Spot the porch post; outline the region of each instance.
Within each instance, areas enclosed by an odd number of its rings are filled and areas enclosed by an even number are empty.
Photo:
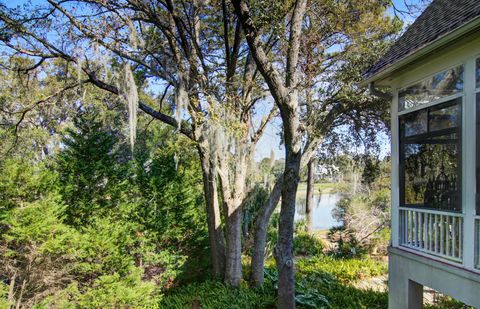
[[[473,269],[475,256],[474,249],[474,243],[475,239],[474,234],[475,227],[474,220],[476,204],[475,198],[476,186],[476,130],[475,117],[476,113],[475,98],[475,58],[470,58],[465,62],[464,83],[464,92],[462,126],[462,208],[464,216],[463,245],[463,259],[464,267],[468,269]]]
[[[399,227],[400,229],[399,220],[399,150],[398,146],[399,142],[398,123],[398,90],[393,88],[393,97],[391,107],[391,226],[391,244],[394,248],[399,246]]]

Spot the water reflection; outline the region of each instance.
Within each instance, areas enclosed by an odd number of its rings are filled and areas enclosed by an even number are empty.
[[[340,199],[341,195],[337,193],[331,194],[314,195],[313,208],[309,217],[310,218],[306,218],[306,201],[305,197],[297,197],[297,200],[295,216],[295,221],[304,219],[306,220],[310,220],[311,227],[313,231],[320,230],[326,230],[331,228],[331,227],[340,225],[340,223],[332,217],[332,211],[337,203]]]

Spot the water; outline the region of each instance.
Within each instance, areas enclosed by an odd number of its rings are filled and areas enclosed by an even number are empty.
[[[332,212],[337,202],[341,199],[341,195],[337,193],[333,194],[328,194],[314,195],[313,199],[313,207],[312,212],[310,217],[312,221],[311,224],[313,231],[320,230],[327,230],[334,226],[338,226],[341,224],[332,216]],[[306,201],[305,197],[297,197],[297,200],[295,216],[295,221],[306,219]]]

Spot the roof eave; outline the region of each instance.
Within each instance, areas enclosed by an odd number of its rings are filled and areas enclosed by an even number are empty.
[[[419,48],[412,53],[398,61],[385,67],[378,72],[368,77],[359,84],[364,87],[372,83],[380,82],[385,80],[391,76],[396,71],[427,55],[457,39],[466,35],[480,27],[480,16],[477,16],[468,22],[448,33],[438,38],[424,46]],[[389,83],[380,83],[384,85]]]

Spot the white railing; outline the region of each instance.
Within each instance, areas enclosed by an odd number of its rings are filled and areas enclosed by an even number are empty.
[[[463,258],[463,215],[460,213],[456,213],[440,211],[406,208],[401,207],[400,210],[400,245],[415,250],[440,257],[452,261],[461,263]]]

